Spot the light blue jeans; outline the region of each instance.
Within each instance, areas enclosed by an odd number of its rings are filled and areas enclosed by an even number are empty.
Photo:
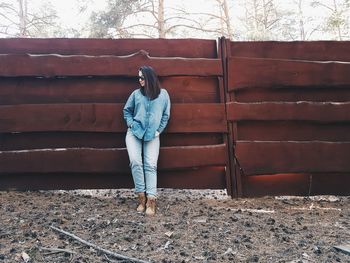
[[[160,145],[159,135],[150,141],[145,141],[141,140],[134,136],[130,129],[128,129],[125,140],[130,162],[130,165],[135,186],[136,193],[145,192],[149,196],[156,197],[157,191],[157,165],[159,153]]]

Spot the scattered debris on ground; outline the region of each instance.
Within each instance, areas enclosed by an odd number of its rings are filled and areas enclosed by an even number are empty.
[[[0,262],[144,262],[301,262],[350,262],[350,255],[342,252],[339,246],[346,246],[350,240],[350,197],[330,196],[306,197],[269,197],[250,199],[230,199],[224,191],[182,190],[160,189],[157,214],[151,219],[135,212],[137,199],[131,190],[116,190],[64,191],[0,192]]]

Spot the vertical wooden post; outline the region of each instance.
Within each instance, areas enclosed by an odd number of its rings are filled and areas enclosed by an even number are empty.
[[[232,124],[227,121],[227,133],[223,135],[224,137],[224,142],[226,146],[227,151],[226,158],[227,159],[226,174],[227,190],[231,197],[237,197],[236,175],[235,168],[233,148],[233,143]],[[229,101],[228,84],[227,56],[227,52],[226,41],[225,37],[221,37],[218,41],[218,49],[220,57],[221,57],[223,70],[222,87],[220,87],[220,94],[221,102],[225,103],[225,108],[226,118],[227,120],[226,106]]]

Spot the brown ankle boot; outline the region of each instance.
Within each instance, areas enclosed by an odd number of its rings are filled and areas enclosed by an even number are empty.
[[[146,208],[146,212],[145,212],[147,216],[154,216],[156,212],[156,198],[154,197],[148,197],[147,199]]]
[[[146,207],[146,196],[144,192],[140,192],[142,193],[138,193],[138,199],[139,203],[137,208],[137,212],[141,213],[145,211]]]

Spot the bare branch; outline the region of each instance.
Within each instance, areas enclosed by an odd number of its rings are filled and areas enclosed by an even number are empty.
[[[219,29],[215,30],[206,29],[198,27],[188,25],[184,24],[178,24],[173,26],[172,26],[167,29],[166,32],[169,32],[175,28],[180,27],[184,27],[197,30],[205,32],[214,33],[219,33],[220,31]]]
[[[136,24],[134,25],[133,25],[125,27],[120,27],[120,29],[124,30],[133,28],[142,26],[146,27],[150,27],[156,29],[158,29],[157,26],[152,25],[148,24]]]
[[[96,245],[81,238],[73,234],[55,227],[54,226],[50,226],[50,228],[60,233],[68,236],[84,244],[97,250],[103,252],[101,253],[107,254],[119,259],[129,260],[133,262],[146,263],[150,263],[147,261],[141,260],[134,258],[129,257],[119,254],[113,252]]]

